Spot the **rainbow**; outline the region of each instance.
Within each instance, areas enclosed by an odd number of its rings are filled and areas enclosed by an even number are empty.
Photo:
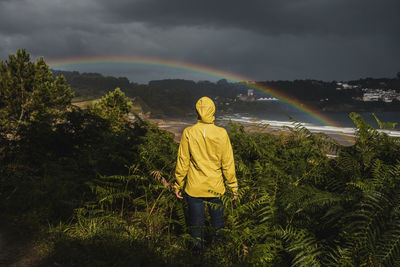
[[[194,72],[222,79],[222,78],[245,85],[249,88],[265,93],[278,99],[285,103],[287,105],[307,114],[324,125],[329,126],[340,127],[337,123],[332,120],[318,111],[305,105],[298,100],[288,95],[282,93],[269,87],[253,82],[248,82],[250,79],[243,76],[218,69],[206,66],[180,61],[164,59],[144,57],[134,56],[85,56],[81,57],[75,57],[52,59],[46,59],[46,61],[52,68],[73,66],[77,65],[100,64],[135,64],[176,69]]]

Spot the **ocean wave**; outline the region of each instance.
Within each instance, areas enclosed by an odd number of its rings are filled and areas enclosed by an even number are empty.
[[[222,120],[231,120],[235,122],[248,123],[254,123],[267,124],[273,128],[294,127],[296,122],[292,121],[283,121],[273,120],[257,119],[253,117],[239,116],[227,116],[219,118]],[[325,125],[316,125],[311,123],[303,122],[298,122],[312,132],[334,133],[338,134],[353,135],[355,134],[356,129],[351,127],[341,127]],[[378,129],[379,132],[383,132],[391,136],[396,137],[400,137],[400,131],[394,130],[384,130]]]

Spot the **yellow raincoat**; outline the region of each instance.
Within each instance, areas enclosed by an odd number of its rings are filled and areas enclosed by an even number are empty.
[[[183,132],[179,148],[176,168],[175,173],[176,182],[174,186],[176,190],[181,190],[184,186],[184,178],[187,177],[184,190],[189,195],[193,197],[213,197],[217,196],[213,192],[224,195],[225,191],[223,176],[225,177],[227,185],[231,187],[235,194],[237,191],[237,181],[235,173],[234,159],[231,145],[229,137],[225,129],[214,125],[214,120],[215,106],[212,100],[207,97],[202,97],[196,104],[196,109],[199,116],[198,122],[194,125],[186,128]]]

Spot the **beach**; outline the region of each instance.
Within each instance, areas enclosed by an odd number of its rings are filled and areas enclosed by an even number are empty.
[[[258,121],[239,121],[224,119],[215,120],[215,125],[226,128],[229,122],[229,121],[241,123],[245,128],[246,131],[250,133],[251,132],[259,131],[273,134],[278,135],[282,133],[289,133],[289,126],[285,125],[276,125],[266,124],[262,122]],[[159,128],[165,130],[174,134],[174,138],[176,142],[179,142],[183,131],[186,127],[190,126],[196,123],[196,120],[180,119],[148,119],[153,123],[157,124]],[[316,128],[318,129],[311,128],[310,131],[314,133],[324,133],[332,138],[342,145],[347,146],[354,144],[355,138],[355,134],[348,131],[346,132],[341,132],[330,130],[325,131],[321,128]]]

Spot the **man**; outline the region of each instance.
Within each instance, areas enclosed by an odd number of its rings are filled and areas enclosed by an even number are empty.
[[[186,194],[189,208],[189,218],[191,229],[191,236],[195,239],[194,250],[202,250],[204,246],[204,226],[205,204],[209,206],[212,225],[216,231],[224,227],[223,209],[221,200],[218,196],[225,193],[224,176],[226,180],[226,184],[233,190],[235,200],[237,195],[237,181],[235,173],[234,159],[231,145],[229,137],[225,129],[214,125],[214,120],[215,106],[212,100],[207,97],[201,97],[196,104],[196,109],[198,116],[198,122],[194,125],[186,128],[183,132],[179,148],[176,168],[175,173],[176,182],[174,185],[176,195],[179,199],[183,199],[182,192],[183,187]],[[216,204],[210,206],[206,202]]]

